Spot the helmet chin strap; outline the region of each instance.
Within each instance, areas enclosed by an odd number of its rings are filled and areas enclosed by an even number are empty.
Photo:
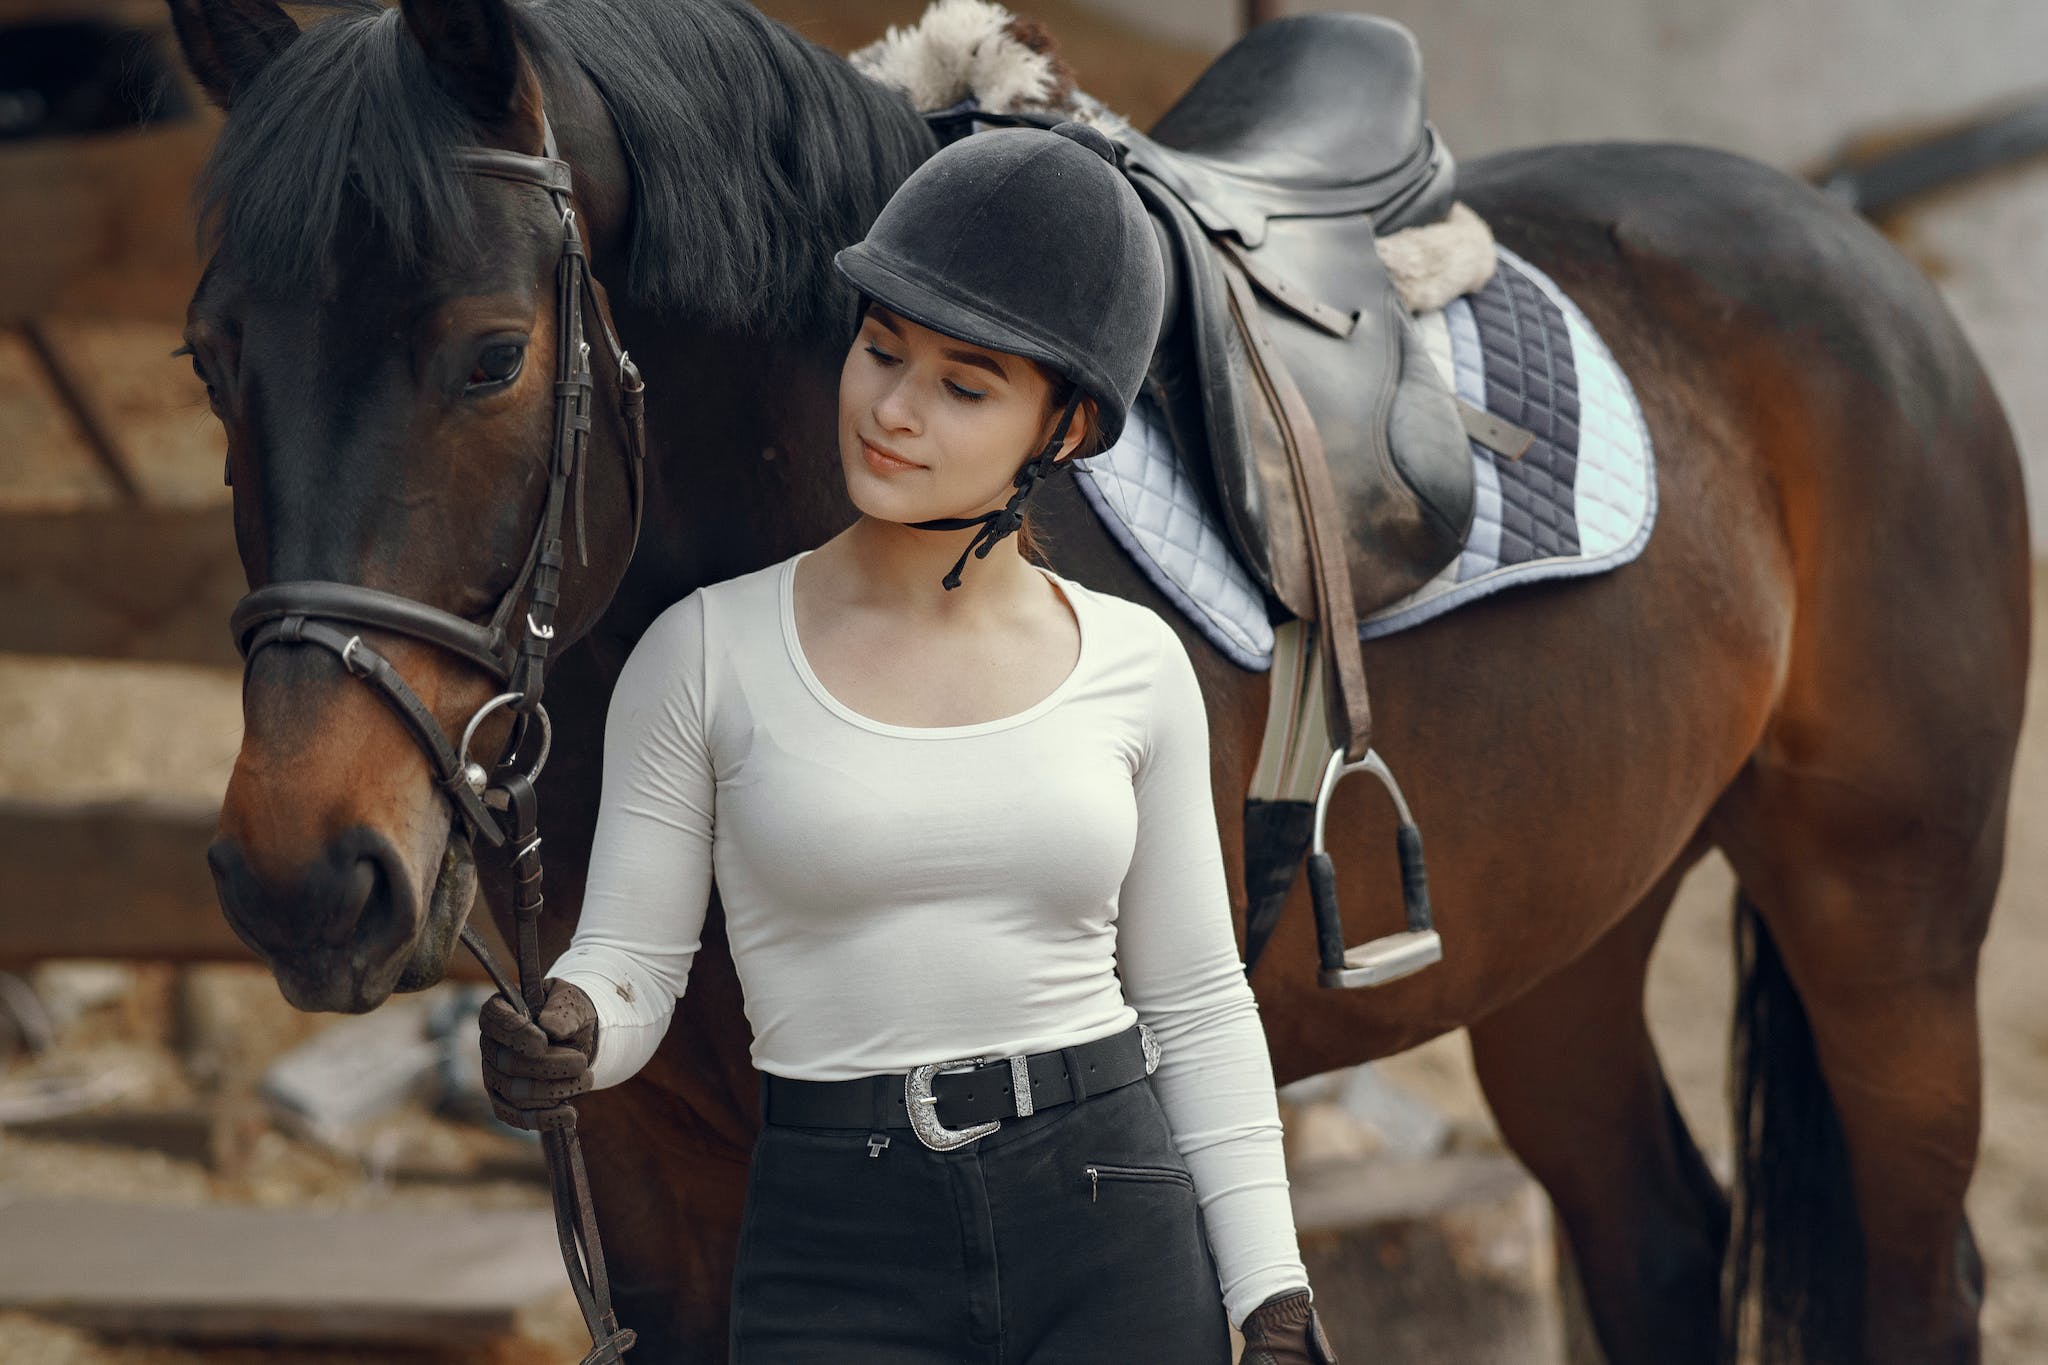
[[[1083,395],[1078,384],[1067,403],[1054,432],[1044,449],[1023,464],[1012,480],[1017,489],[1003,508],[974,517],[935,518],[906,524],[918,529],[955,530],[977,525],[982,528],[969,542],[956,563],[942,581],[948,592],[960,585],[962,568],[970,554],[985,559],[996,541],[1016,530],[1022,521],[1022,505],[1031,494],[1040,478],[1059,466],[1053,459],[1063,442]]]

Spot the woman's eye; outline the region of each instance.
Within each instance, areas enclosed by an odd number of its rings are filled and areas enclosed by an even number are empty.
[[[866,343],[865,350],[879,362],[885,364],[896,364],[898,359],[881,350],[872,343]]]
[[[488,346],[482,350],[468,381],[469,388],[503,385],[517,375],[522,367],[525,350],[523,343],[499,343]]]
[[[955,396],[968,401],[977,401],[987,396],[985,391],[980,391],[969,389],[950,380],[946,380],[946,386]]]

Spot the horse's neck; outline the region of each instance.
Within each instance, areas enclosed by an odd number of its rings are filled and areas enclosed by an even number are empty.
[[[656,614],[697,587],[757,568],[824,541],[856,515],[845,494],[837,441],[837,380],[846,342],[844,335],[798,341],[751,337],[706,338],[649,328],[655,341],[648,358],[648,500],[639,550],[606,615],[605,628],[636,638]]]
[[[649,500],[639,553],[600,625],[635,640],[655,614],[700,585],[766,565],[831,537],[855,515],[844,493],[837,448],[837,380],[851,331],[851,297],[829,269],[829,256],[866,229],[863,222],[841,230],[848,240],[802,240],[820,259],[798,259],[793,268],[816,284],[803,315],[818,319],[796,334],[766,324],[749,329],[709,329],[684,308],[652,306],[614,291],[621,331],[646,377]],[[809,64],[813,79],[792,83],[841,103],[827,116],[789,120],[781,166],[832,167],[834,175],[812,175],[802,183],[818,202],[811,220],[829,222],[843,203],[867,201],[876,211],[910,169],[936,145],[928,126],[908,102],[859,73],[843,59],[788,35],[777,40],[779,61]],[[865,129],[873,146],[848,146],[845,129]],[[735,173],[761,173],[758,168],[730,163]],[[821,61],[829,68],[829,79],[816,79]]]

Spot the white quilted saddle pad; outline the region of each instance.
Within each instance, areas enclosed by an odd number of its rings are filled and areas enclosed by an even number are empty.
[[[1510,460],[1472,442],[1478,504],[1465,549],[1431,580],[1359,621],[1361,640],[1413,627],[1512,584],[1593,574],[1619,566],[1639,554],[1655,523],[1656,487],[1652,441],[1628,379],[1581,311],[1546,275],[1505,247],[1497,246],[1499,267],[1483,287],[1417,319],[1431,354],[1461,397],[1535,433],[1535,441],[1520,459]],[[1274,628],[1264,594],[1237,558],[1226,531],[1178,464],[1155,409],[1141,396],[1117,445],[1075,465],[1077,484],[1110,533],[1158,589],[1194,622],[1216,648],[1244,668],[1263,671],[1273,664]]]

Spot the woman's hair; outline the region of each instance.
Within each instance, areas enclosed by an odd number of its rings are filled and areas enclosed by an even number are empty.
[[[1082,437],[1072,454],[1058,463],[1062,465],[1100,453],[1101,447],[1098,404],[1092,396],[1084,396],[1076,410],[1074,422],[1084,427]],[[1049,566],[1045,552],[1050,542],[1034,529],[1030,500],[1026,501],[1022,515],[1022,520],[1016,532],[1019,552],[1025,559]],[[1053,371],[1042,362],[1032,361],[1049,382],[1047,414],[1052,417],[1063,410],[1075,387],[1074,381]],[[1063,477],[1073,478],[1075,471],[1068,469]]]

